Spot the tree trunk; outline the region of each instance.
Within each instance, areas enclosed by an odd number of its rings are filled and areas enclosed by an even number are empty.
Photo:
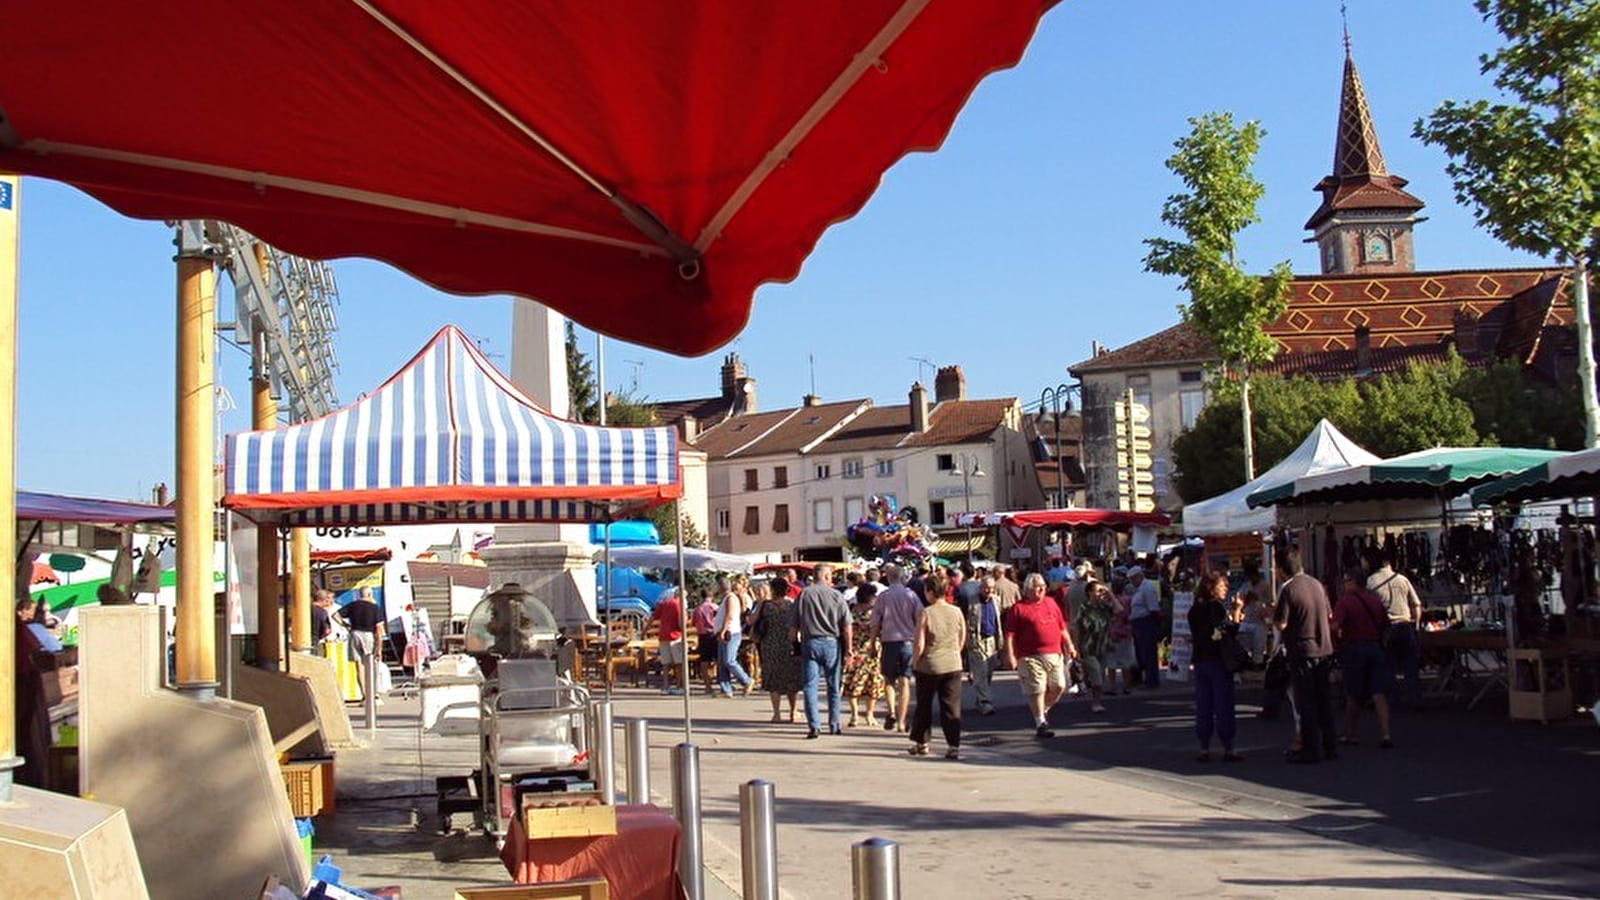
[[[1574,314],[1577,323],[1578,351],[1578,375],[1581,388],[1586,427],[1585,447],[1592,448],[1600,445],[1600,403],[1597,403],[1596,365],[1588,286],[1588,255],[1586,250],[1574,254],[1573,297]]]
[[[1246,478],[1247,482],[1255,478],[1252,414],[1250,403],[1250,375],[1246,371],[1241,379],[1240,403],[1243,431],[1243,446]]]

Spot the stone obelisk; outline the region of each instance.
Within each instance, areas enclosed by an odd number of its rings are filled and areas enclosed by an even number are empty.
[[[562,626],[596,621],[594,548],[588,541],[587,525],[502,525],[496,528],[494,543],[480,553],[491,570],[493,587],[516,581],[550,608]],[[566,419],[570,414],[564,329],[565,319],[544,305],[519,298],[513,302],[510,378],[524,393],[555,416]]]

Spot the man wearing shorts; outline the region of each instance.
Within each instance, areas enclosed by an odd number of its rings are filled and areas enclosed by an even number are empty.
[[[1048,723],[1048,712],[1066,690],[1066,660],[1077,657],[1077,651],[1058,605],[1047,597],[1044,576],[1032,572],[1024,581],[1019,599],[1005,619],[1004,628],[1006,663],[1017,669],[1019,681],[1033,715],[1036,737],[1043,739],[1056,736]]]
[[[1388,620],[1386,609],[1379,597],[1365,587],[1366,574],[1357,569],[1345,573],[1341,594],[1333,609],[1331,625],[1343,673],[1345,697],[1345,731],[1339,743],[1356,744],[1361,706],[1370,699],[1376,711],[1380,729],[1380,748],[1392,748],[1390,709],[1388,699],[1392,677],[1388,660],[1381,643]]]
[[[666,694],[682,694],[683,686],[673,687],[674,674],[679,673],[684,658],[682,606],[676,588],[669,588],[660,595],[652,612],[652,617],[658,625],[659,658],[662,670],[662,692]]]
[[[924,606],[916,594],[904,584],[904,572],[899,566],[891,565],[885,568],[884,577],[889,586],[876,595],[870,617],[870,625],[879,638],[881,645],[881,671],[886,683],[889,710],[884,730],[908,732],[912,669],[913,643],[917,633]]]

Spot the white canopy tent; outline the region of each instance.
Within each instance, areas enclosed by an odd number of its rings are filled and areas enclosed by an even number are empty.
[[[1301,444],[1278,464],[1253,480],[1229,492],[1184,506],[1182,516],[1183,533],[1190,536],[1241,534],[1265,531],[1278,522],[1278,512],[1274,507],[1252,508],[1245,501],[1250,494],[1291,483],[1304,476],[1379,462],[1380,458],[1351,441],[1327,420],[1322,419]]]
[[[610,562],[612,566],[639,568],[678,569],[678,549],[669,545],[637,545],[610,548]],[[709,570],[748,574],[753,571],[753,563],[747,557],[690,547],[685,547],[681,549],[684,570]],[[596,562],[602,561],[601,554],[596,554]]]

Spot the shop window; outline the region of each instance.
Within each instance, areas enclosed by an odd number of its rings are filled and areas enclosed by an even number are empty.
[[[947,524],[945,520],[946,516],[945,502],[941,500],[932,500],[929,502],[927,523],[930,527],[941,526]]]

